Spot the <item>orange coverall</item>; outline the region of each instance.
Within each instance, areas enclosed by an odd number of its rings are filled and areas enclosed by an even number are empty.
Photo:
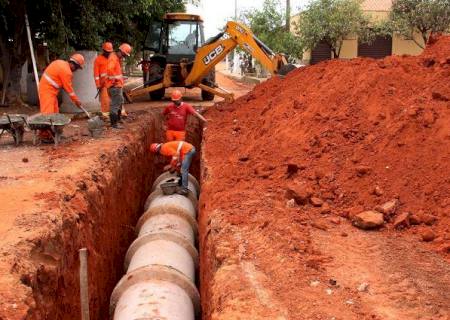
[[[123,88],[124,82],[121,65],[120,59],[118,57],[115,52],[112,52],[108,58],[107,61],[107,73],[106,86],[107,88],[114,87]]]
[[[64,89],[74,103],[79,104],[79,100],[74,91],[72,85],[73,72],[71,71],[69,62],[62,60],[55,60],[46,68],[40,80],[39,87],[40,113],[44,114],[59,113],[59,109],[57,96],[60,89]]]
[[[161,154],[168,157],[177,157],[177,152],[180,142],[181,141],[172,141],[164,143],[161,145],[160,154]],[[181,163],[184,159],[185,155],[193,149],[193,145],[189,143],[185,142],[183,142],[183,144],[180,150],[179,159],[174,159],[172,160],[176,160]],[[175,163],[175,161],[171,163],[173,167]]]
[[[103,55],[98,55],[94,62],[94,77],[97,89],[100,89],[99,96],[101,107],[101,111],[105,113],[109,112],[110,106],[110,100],[107,89],[106,85],[107,77],[107,70],[108,58]]]

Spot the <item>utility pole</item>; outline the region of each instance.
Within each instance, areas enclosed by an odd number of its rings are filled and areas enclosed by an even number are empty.
[[[291,13],[290,0],[286,0],[286,31],[289,32],[290,32],[290,17]]]
[[[235,0],[235,17],[234,18],[236,22],[237,20],[237,0]]]

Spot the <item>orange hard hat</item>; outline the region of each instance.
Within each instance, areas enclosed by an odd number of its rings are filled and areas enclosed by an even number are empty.
[[[124,55],[129,56],[130,56],[131,52],[132,52],[132,48],[129,44],[125,43],[122,43],[119,47],[119,49]]]
[[[151,152],[156,153],[158,152],[161,146],[161,143],[153,143],[152,145],[151,143],[150,150]]]
[[[76,64],[82,69],[85,63],[85,59],[84,59],[83,55],[79,54],[80,53],[75,53],[70,57],[69,61],[71,61]]]
[[[113,44],[110,42],[104,42],[102,46],[102,50],[106,52],[113,52]]]
[[[176,101],[181,100],[182,96],[182,95],[181,91],[177,90],[174,90],[171,94],[171,99],[172,101]]]

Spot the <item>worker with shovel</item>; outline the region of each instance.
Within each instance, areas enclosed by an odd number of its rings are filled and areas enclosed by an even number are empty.
[[[59,113],[58,98],[57,98],[60,88],[64,89],[76,106],[80,107],[81,103],[74,91],[72,85],[73,72],[77,71],[78,69],[82,69],[85,63],[84,58],[81,54],[76,53],[72,55],[68,61],[60,60],[56,60],[49,64],[49,65],[45,70],[39,82],[39,90],[40,112],[43,114]]]
[[[97,95],[100,101],[102,115],[108,118],[109,114],[110,105],[110,99],[108,94],[108,90],[106,86],[107,74],[107,67],[108,59],[109,55],[113,52],[113,46],[111,42],[105,42],[102,46],[102,54],[97,56],[94,62],[94,77],[96,86],[98,91]]]
[[[68,61],[58,60],[51,62],[45,70],[39,82],[39,91],[38,91],[40,107],[40,112],[45,115],[59,113],[58,96],[59,90],[62,89],[68,94],[70,98],[77,107],[81,108],[81,103],[74,91],[72,85],[73,73],[79,69],[82,69],[85,63],[84,57],[80,54],[76,53],[71,56]],[[53,141],[53,136],[51,131],[46,129],[41,129],[39,132],[39,139],[44,142],[49,142]]]
[[[189,104],[182,101],[182,93],[178,90],[174,90],[171,95],[172,103],[164,109],[163,113],[166,117],[166,141],[185,141],[186,135],[186,128],[185,130],[188,115],[190,114],[195,116],[204,122],[208,121],[200,114]]]
[[[196,149],[192,144],[182,141],[172,141],[164,143],[153,143],[150,148],[151,152],[155,153],[160,154],[167,157],[171,157],[171,162],[169,166],[171,172],[181,172],[181,187],[178,192],[179,194],[186,195],[188,194],[188,188],[189,170],[192,160],[196,153]]]
[[[123,94],[124,79],[122,71],[121,60],[125,57],[131,55],[132,48],[129,44],[124,43],[119,46],[118,52],[113,52],[109,55],[108,59],[107,68],[107,79],[106,86],[108,89],[108,93],[111,100],[110,105],[110,120],[112,128],[117,129],[123,129],[123,126],[118,123],[121,121],[122,109],[122,105],[124,101]]]

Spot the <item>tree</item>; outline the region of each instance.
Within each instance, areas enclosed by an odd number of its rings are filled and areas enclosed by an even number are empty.
[[[324,42],[331,48],[335,58],[339,58],[344,38],[349,35],[359,34],[363,31],[366,31],[370,24],[369,19],[364,15],[360,6],[360,2],[356,0],[315,0],[308,5],[306,10],[301,13],[299,20],[296,25],[296,31],[299,35],[303,46],[307,49],[314,49],[319,43]]]
[[[103,41],[108,40],[113,41],[117,44],[125,40],[138,49],[152,20],[161,18],[166,11],[185,11],[185,0],[123,0],[119,1],[99,0],[0,0],[0,60],[5,80],[4,87],[8,87],[8,98],[11,103],[20,102],[20,84],[21,69],[30,54],[27,41],[24,16],[27,12],[35,42],[46,42],[51,52],[56,56],[66,57],[75,50],[87,49],[92,50],[98,49]]]
[[[248,25],[255,35],[271,49],[276,52],[281,52],[296,58],[300,57],[303,51],[298,37],[286,30],[286,12],[279,0],[265,0],[262,9],[249,11],[244,13],[243,18],[244,23]]]
[[[446,32],[450,27],[450,0],[394,0],[390,17],[393,25],[394,30],[405,36],[414,40],[419,47],[424,48],[424,46],[428,41],[432,33]],[[421,36],[423,40],[423,45],[415,40],[414,36],[414,32],[418,32]]]

